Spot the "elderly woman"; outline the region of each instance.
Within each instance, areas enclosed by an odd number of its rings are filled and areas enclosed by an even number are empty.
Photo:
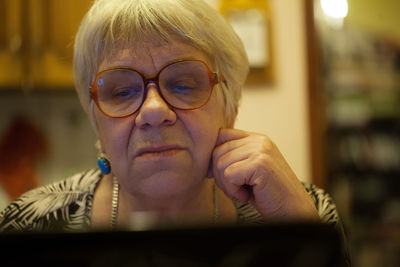
[[[281,220],[295,220],[320,221],[340,225],[337,212],[331,198],[320,189],[300,182],[273,142],[265,135],[233,129],[243,85],[249,69],[246,55],[241,42],[232,29],[217,12],[202,1],[194,0],[97,0],[83,20],[76,36],[74,62],[75,85],[83,108],[88,114],[98,138],[99,156],[99,168],[80,173],[63,181],[28,192],[9,205],[0,215],[0,230],[5,231],[70,231],[95,229],[130,228],[136,215],[147,212],[155,225],[171,225],[258,223]]]

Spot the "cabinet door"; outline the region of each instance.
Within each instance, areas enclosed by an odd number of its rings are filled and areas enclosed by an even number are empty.
[[[81,21],[91,4],[92,0],[0,0],[0,88],[46,89],[73,88],[73,79],[72,70],[74,37]]]
[[[21,19],[22,15],[22,0],[0,0],[0,88],[20,87],[21,83],[23,80],[23,67],[22,38],[22,23]]]
[[[30,46],[31,75],[34,87],[54,89],[63,88],[73,88],[73,77],[72,73],[73,51],[74,39],[76,32],[83,17],[91,5],[91,0],[30,0],[29,12]]]

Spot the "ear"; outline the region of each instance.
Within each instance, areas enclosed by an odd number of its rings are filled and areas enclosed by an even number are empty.
[[[93,102],[92,100],[89,106],[89,112],[88,116],[94,132],[97,138],[97,140],[95,144],[95,146],[99,154],[101,153],[105,153],[105,151],[103,150],[99,136],[97,121],[96,121],[94,113],[94,107]]]
[[[96,149],[98,150],[99,154],[101,153],[105,153],[105,151],[103,151],[101,143],[99,139],[98,138],[95,144]]]

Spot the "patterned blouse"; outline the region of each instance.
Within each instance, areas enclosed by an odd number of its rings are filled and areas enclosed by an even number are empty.
[[[67,232],[90,231],[91,227],[91,216],[94,192],[98,184],[102,177],[102,173],[97,169],[93,169],[88,171],[80,173],[61,181],[34,189],[24,194],[7,206],[0,214],[0,232]],[[349,252],[343,226],[339,217],[334,203],[329,195],[322,190],[313,185],[303,183],[306,190],[313,200],[315,204],[322,222],[334,225],[337,230],[340,234],[342,239],[343,258],[345,262],[343,266],[351,266]],[[263,224],[264,222],[261,216],[251,204],[245,204],[238,202],[234,202],[238,214],[237,219],[237,224]]]
[[[91,215],[94,193],[97,186],[102,177],[101,172],[97,169],[93,169],[88,171],[80,173],[61,181],[29,191],[8,205],[0,214],[0,232],[30,231],[35,232],[45,231],[68,232],[91,230]],[[342,232],[342,228],[336,208],[330,196],[322,190],[313,185],[304,184],[305,188],[313,200],[315,204],[322,222],[333,224]],[[263,220],[261,216],[251,204],[245,204],[238,202],[234,202],[238,215],[237,220],[238,224],[262,224]]]

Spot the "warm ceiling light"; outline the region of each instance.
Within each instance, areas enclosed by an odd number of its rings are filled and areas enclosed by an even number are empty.
[[[348,12],[348,5],[347,0],[320,0],[321,6],[324,13],[328,16],[337,19],[342,19],[346,17]]]

